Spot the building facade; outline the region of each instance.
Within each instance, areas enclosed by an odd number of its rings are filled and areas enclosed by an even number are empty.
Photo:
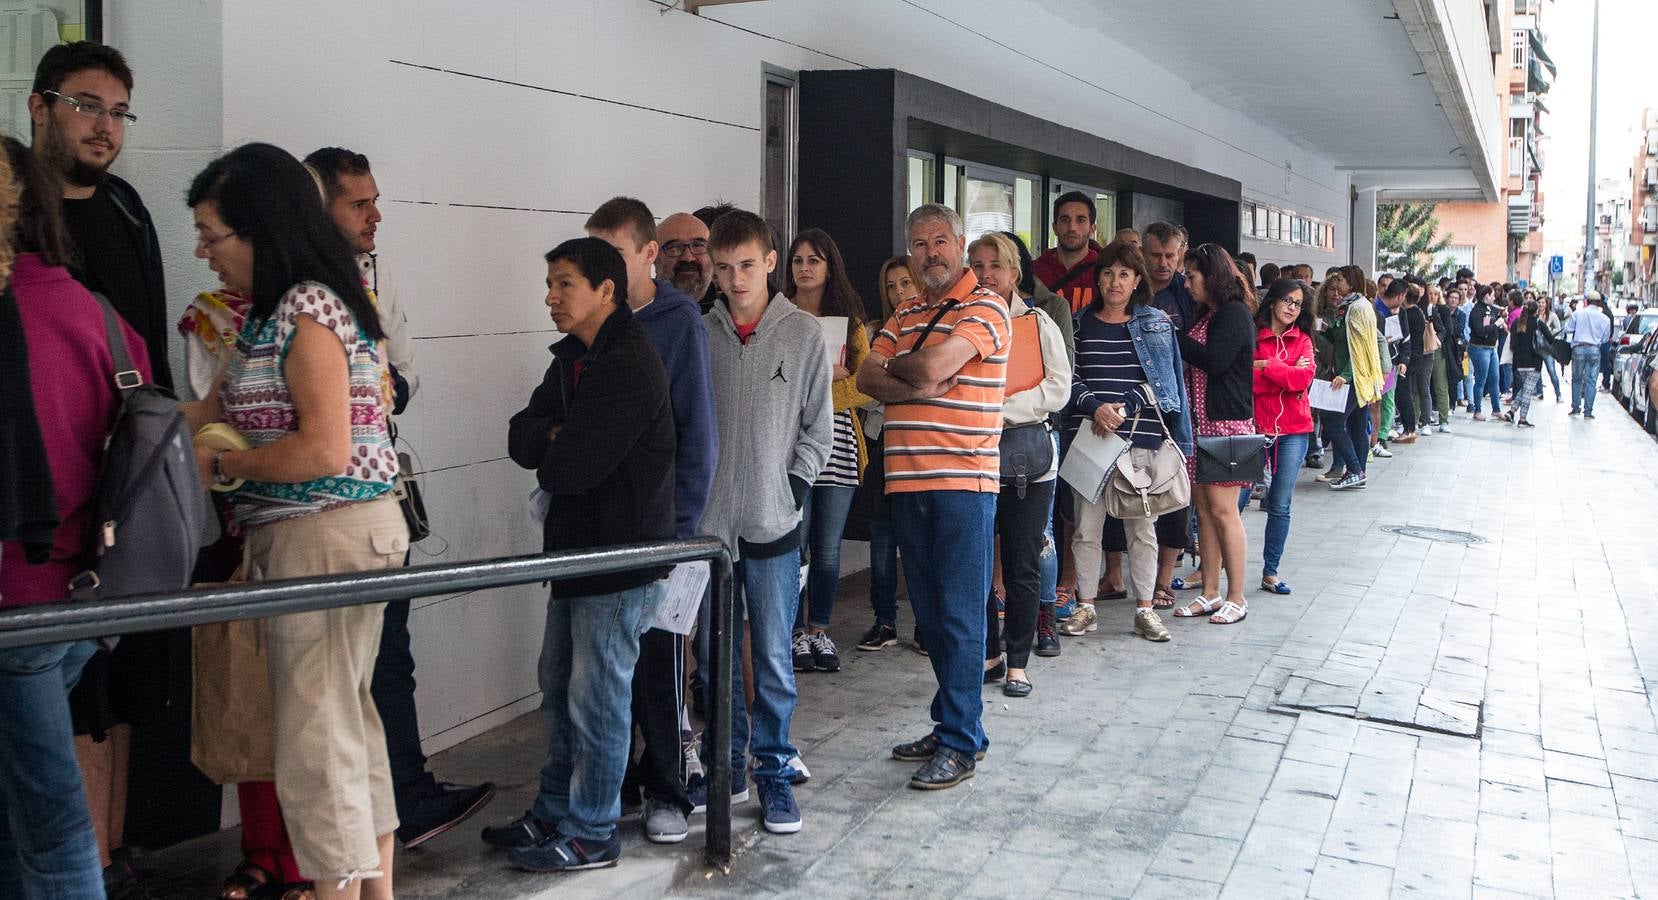
[[[1495,201],[1442,201],[1437,208],[1441,235],[1451,236],[1448,252],[1461,265],[1472,269],[1480,281],[1546,282],[1548,275],[1542,235],[1545,208],[1540,179],[1546,156],[1544,122],[1547,111],[1544,99],[1557,68],[1546,52],[1541,24],[1554,10],[1553,0],[1506,0],[1497,7],[1504,20],[1501,29],[1506,39],[1494,61],[1498,91],[1495,101],[1502,114],[1506,129],[1501,162],[1502,180],[1500,195]]]
[[[1649,108],[1644,111],[1639,140],[1626,187],[1632,199],[1626,208],[1627,236],[1626,281],[1622,291],[1650,304],[1658,304],[1658,274],[1655,270],[1655,258],[1658,254],[1658,109]]]

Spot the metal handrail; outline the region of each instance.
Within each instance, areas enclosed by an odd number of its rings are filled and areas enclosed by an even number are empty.
[[[0,649],[87,639],[469,591],[706,560],[711,564],[712,601],[707,644],[712,717],[706,738],[711,744],[705,858],[724,873],[730,872],[731,633],[733,602],[733,561],[729,548],[716,537],[699,538],[386,570],[214,586],[101,600],[45,604],[0,611]]]

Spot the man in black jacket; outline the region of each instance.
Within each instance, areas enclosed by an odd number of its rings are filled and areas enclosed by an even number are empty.
[[[571,550],[673,538],[674,532],[675,435],[665,371],[644,330],[627,306],[627,266],[615,248],[597,237],[566,241],[547,254],[547,301],[554,324],[567,337],[552,346],[554,360],[525,408],[510,419],[509,454],[519,465],[537,472],[540,495],[545,501],[544,550]],[[483,830],[486,843],[510,849],[509,857],[517,866],[534,871],[568,871],[614,865],[621,854],[615,823],[631,734],[631,679],[639,652],[639,636],[649,627],[665,593],[664,568],[555,580],[551,591],[539,673],[549,747],[540,777],[540,792],[531,810],[512,823]]]
[[[131,185],[108,171],[121,152],[127,127],[137,121],[129,106],[134,76],[119,50],[94,42],[80,41],[51,47],[38,64],[28,104],[34,136],[33,149],[63,180],[63,216],[77,256],[73,272],[90,289],[107,296],[124,320],[145,339],[155,383],[172,389],[167,349],[169,326],[160,250],[155,227],[141,197]]]

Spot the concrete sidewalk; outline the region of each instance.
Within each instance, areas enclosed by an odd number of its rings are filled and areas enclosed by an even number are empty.
[[[793,736],[815,777],[798,791],[806,829],[786,837],[762,832],[753,802],[735,808],[735,871],[727,878],[702,868],[699,826],[685,845],[643,845],[634,823],[620,868],[557,878],[514,873],[476,840],[476,821],[398,858],[399,897],[625,897],[662,895],[982,897],[1563,897],[1658,896],[1658,737],[1647,678],[1658,677],[1657,564],[1652,553],[1658,447],[1604,395],[1599,420],[1566,419],[1564,404],[1534,406],[1535,431],[1456,417],[1453,434],[1427,437],[1372,465],[1368,490],[1334,494],[1302,469],[1282,576],[1296,591],[1287,598],[1250,590],[1250,618],[1232,628],[1167,617],[1175,640],[1159,646],[1131,637],[1127,604],[1104,609],[1099,633],[1065,641],[1061,658],[1032,661],[1033,696],[1015,701],[988,685],[983,698],[992,747],[971,783],[930,794],[905,788],[912,766],[888,759],[890,745],[924,734],[933,680],[926,659],[903,647],[861,654],[853,644],[870,619],[863,575],[844,581],[835,632],[845,666],[840,673],[802,675]],[[542,749],[533,715],[437,756],[441,778],[502,782],[502,795],[484,816],[506,818],[526,807]],[[160,856],[184,882],[206,888],[236,859],[234,831]],[[1265,514],[1246,512],[1253,589]]]

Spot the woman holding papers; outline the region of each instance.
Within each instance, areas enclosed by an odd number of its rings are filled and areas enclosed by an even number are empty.
[[[1028,697],[1033,688],[1025,672],[1036,635],[1041,597],[1043,554],[1050,540],[1047,535],[1057,481],[1058,455],[1055,447],[1045,468],[1011,480],[1004,474],[997,502],[995,520],[1005,598],[1006,658],[1002,656],[1001,627],[993,592],[987,600],[986,683],[1005,673],[1004,694],[1011,697]],[[1003,454],[1008,453],[1015,442],[1009,435],[1021,427],[1053,447],[1052,429],[1047,425],[1049,416],[1065,407],[1071,392],[1071,369],[1060,327],[1047,312],[1030,307],[1016,290],[1023,270],[1016,245],[1002,234],[990,232],[969,246],[968,260],[981,285],[999,294],[1008,303],[1013,329],[1003,409]]]
[[[1341,278],[1340,287],[1350,290],[1335,307],[1325,334],[1331,342],[1333,363],[1332,388],[1349,387],[1343,412],[1331,412],[1326,431],[1330,434],[1342,475],[1327,482],[1334,491],[1365,487],[1369,443],[1370,407],[1383,399],[1385,381],[1383,356],[1386,350],[1378,329],[1373,305],[1367,297],[1353,288],[1345,276],[1332,275],[1326,284]],[[1353,279],[1362,276],[1362,269]]]
[[[1314,378],[1313,318],[1308,287],[1297,279],[1281,278],[1270,285],[1255,318],[1258,329],[1255,348],[1253,385],[1255,418],[1258,433],[1269,436],[1268,463],[1273,476],[1268,491],[1261,589],[1278,594],[1291,594],[1290,586],[1277,578],[1277,570],[1289,529],[1291,500],[1299,462],[1305,458],[1312,431],[1312,411],[1308,394]],[[1245,490],[1242,502],[1248,502]]]
[[[1170,317],[1153,305],[1142,253],[1136,245],[1115,241],[1100,251],[1095,277],[1097,290],[1093,302],[1076,316],[1077,365],[1072,382],[1069,427],[1076,431],[1071,452],[1079,452],[1078,443],[1113,435],[1127,441],[1127,452],[1149,456],[1170,436],[1188,457],[1193,449],[1181,355]],[[1106,515],[1098,484],[1072,485],[1077,511],[1072,550],[1076,561],[1079,609],[1062,625],[1062,633],[1075,636],[1098,630],[1095,603],[1101,575],[1101,542]],[[1158,556],[1152,517],[1123,521],[1128,548],[1128,591],[1136,604],[1133,632],[1151,641],[1167,641],[1170,634],[1153,608]]]
[[[863,434],[853,411],[874,401],[857,390],[854,374],[870,350],[863,303],[848,279],[840,251],[830,236],[819,228],[801,231],[789,248],[783,295],[823,322],[832,375],[833,440],[830,458],[808,493],[803,508],[802,547],[808,551],[810,564],[805,601],[799,605],[792,644],[793,669],[798,672],[840,670],[838,651],[826,631],[830,622],[840,571],[840,551],[845,524],[867,457]]]

